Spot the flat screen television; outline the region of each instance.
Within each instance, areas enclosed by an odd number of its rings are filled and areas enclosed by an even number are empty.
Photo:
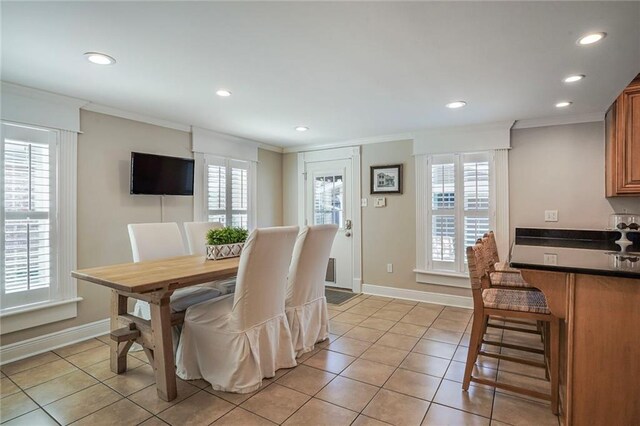
[[[193,195],[194,175],[194,160],[182,158],[157,155],[144,153],[131,152],[131,167],[130,194],[175,195]]]

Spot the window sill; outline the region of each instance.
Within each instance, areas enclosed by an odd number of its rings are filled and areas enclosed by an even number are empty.
[[[469,278],[466,273],[439,271],[414,269],[413,273],[416,273],[416,282],[421,283],[446,286],[464,288],[470,288]]]
[[[6,309],[0,313],[0,317],[2,324],[0,334],[6,334],[46,324],[77,317],[77,303],[83,300],[80,296],[71,299],[52,301],[32,305],[22,308],[18,308]]]

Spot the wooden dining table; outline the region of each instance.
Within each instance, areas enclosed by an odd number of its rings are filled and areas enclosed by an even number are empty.
[[[233,277],[237,274],[239,258],[233,258],[211,261],[202,256],[181,256],[158,260],[98,267],[72,271],[71,275],[78,279],[111,288],[111,313],[110,317],[111,339],[110,367],[113,372],[119,374],[124,373],[127,368],[127,353],[134,342],[141,345],[154,369],[158,396],[165,401],[171,401],[177,397],[174,353],[171,326],[183,324],[184,312],[172,312],[170,306],[170,297],[176,290],[195,285]],[[138,317],[128,313],[128,298],[146,301],[150,306],[150,320]]]

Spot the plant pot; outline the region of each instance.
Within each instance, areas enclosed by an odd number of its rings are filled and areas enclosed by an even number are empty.
[[[209,260],[216,260],[228,258],[238,257],[241,253],[245,243],[233,243],[235,244],[215,245],[206,245],[206,258]]]

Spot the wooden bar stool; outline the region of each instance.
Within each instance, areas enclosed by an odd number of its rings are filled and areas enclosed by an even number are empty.
[[[483,236],[482,241],[483,254],[488,272],[490,282],[492,287],[516,288],[518,289],[537,290],[524,280],[519,270],[509,267],[507,262],[500,262],[494,231],[490,231]]]
[[[485,266],[488,272],[490,286],[496,288],[515,289],[533,291],[540,291],[524,280],[519,270],[508,266],[507,262],[500,262],[494,231],[488,231],[480,241],[482,242],[482,253]],[[488,323],[489,327],[521,332],[536,334],[544,341],[544,330],[542,324],[523,320],[499,318],[492,318],[511,324],[517,324],[525,327],[514,327],[510,325],[502,325],[494,323]],[[536,328],[526,328],[532,326]]]
[[[559,335],[559,319],[550,313],[544,294],[538,291],[514,290],[498,288],[491,288],[487,269],[483,254],[482,244],[480,240],[472,247],[467,247],[467,257],[474,304],[473,323],[462,389],[467,391],[471,382],[479,383],[550,401],[553,414],[558,414]],[[544,363],[508,355],[491,353],[482,350],[487,324],[490,316],[497,316],[511,319],[540,321],[549,325],[550,334],[544,351],[538,350],[544,353]],[[550,395],[517,386],[472,376],[473,367],[479,355],[544,368],[548,375],[551,386]],[[499,344],[499,346],[531,352],[533,348],[523,347],[516,345]]]

